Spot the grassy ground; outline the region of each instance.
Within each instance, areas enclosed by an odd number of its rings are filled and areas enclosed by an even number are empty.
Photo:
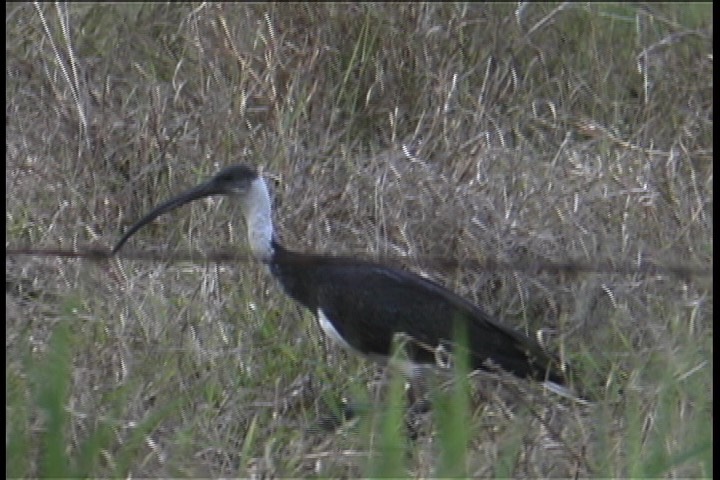
[[[545,343],[573,364],[598,402],[591,408],[569,402],[528,383],[477,375],[462,389],[445,388],[434,412],[409,418],[417,438],[407,440],[397,387],[379,395],[376,367],[327,343],[311,316],[287,299],[260,265],[77,260],[6,256],[6,475],[355,477],[361,475],[511,477],[712,477],[712,276],[632,273],[582,273],[434,268],[422,260],[435,256],[464,261],[498,260],[520,264],[581,262],[616,267],[652,264],[712,267],[712,198],[713,22],[711,5],[531,4],[365,4],[220,5],[204,4],[53,5],[6,5],[6,247],[68,248],[111,244],[150,207],[231,163],[258,165],[273,179],[277,228],[286,245],[299,250],[394,258],[482,305],[506,323],[532,334],[541,329]],[[161,218],[135,236],[126,249],[163,252],[245,247],[245,226],[228,202],[206,201]],[[334,430],[321,428],[344,396],[365,413],[355,422]]]

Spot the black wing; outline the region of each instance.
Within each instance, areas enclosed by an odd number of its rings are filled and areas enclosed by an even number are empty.
[[[392,340],[396,333],[403,333],[417,341],[408,345],[408,354],[415,362],[432,363],[436,361],[436,348],[440,345],[451,346],[457,323],[465,328],[471,355],[471,368],[487,368],[486,360],[518,376],[565,383],[558,362],[532,339],[495,321],[483,310],[436,283],[406,271],[347,259],[327,257],[315,257],[313,262],[306,256],[276,265],[273,269],[288,293],[315,313],[320,307],[339,333],[352,347],[365,354],[386,356],[390,353]]]

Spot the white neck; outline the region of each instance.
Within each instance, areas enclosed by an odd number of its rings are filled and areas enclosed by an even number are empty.
[[[248,231],[248,236],[250,247],[254,255],[260,260],[267,261],[271,259],[273,252],[272,245],[273,231],[271,205],[270,198],[266,184],[262,178],[259,177],[253,181],[247,194],[241,198],[243,209],[246,219]]]

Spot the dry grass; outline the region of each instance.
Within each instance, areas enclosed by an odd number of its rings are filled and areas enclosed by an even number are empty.
[[[111,245],[126,227],[158,202],[227,165],[242,162],[260,166],[275,180],[276,220],[283,243],[298,250],[400,257],[414,271],[426,256],[522,263],[571,261],[619,265],[647,262],[712,267],[712,49],[713,27],[711,6],[635,5],[454,4],[54,5],[6,5],[6,247],[73,248],[89,244]],[[213,265],[11,257],[6,258],[6,442],[9,477],[45,474],[48,423],[36,399],[53,332],[59,349],[69,351],[71,380],[62,396],[64,452],[77,472],[90,476],[356,476],[378,471],[371,457],[382,437],[373,408],[359,425],[325,433],[311,429],[343,395],[373,405],[374,367],[327,344],[310,316],[284,297],[266,273],[255,264]],[[712,278],[633,274],[561,274],[432,269],[422,271],[494,313],[506,323],[531,333],[543,328],[550,348],[564,354],[582,374],[599,403],[591,408],[570,404],[525,383],[484,378],[474,381],[467,419],[471,442],[464,472],[473,477],[712,476]],[[128,248],[157,250],[245,248],[244,223],[226,203],[212,200],[163,217],[134,237]],[[408,476],[438,475],[438,425],[430,414],[400,464]]]

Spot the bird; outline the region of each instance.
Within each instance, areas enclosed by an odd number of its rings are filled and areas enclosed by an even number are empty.
[[[400,369],[408,376],[417,376],[425,367],[448,368],[447,358],[458,351],[455,332],[463,331],[470,370],[501,371],[542,383],[547,389],[565,397],[578,398],[570,385],[570,376],[568,367],[532,338],[494,319],[485,310],[436,282],[407,270],[351,257],[299,252],[287,248],[281,244],[274,230],[271,200],[267,184],[255,168],[241,164],[227,167],[203,183],[160,204],[128,229],[112,249],[115,255],[132,235],[159,216],[193,201],[212,196],[229,196],[240,202],[247,226],[249,246],[253,256],[265,264],[289,296],[312,312],[326,335],[347,349],[375,361],[388,364],[398,335],[405,340],[405,359],[399,362]]]

